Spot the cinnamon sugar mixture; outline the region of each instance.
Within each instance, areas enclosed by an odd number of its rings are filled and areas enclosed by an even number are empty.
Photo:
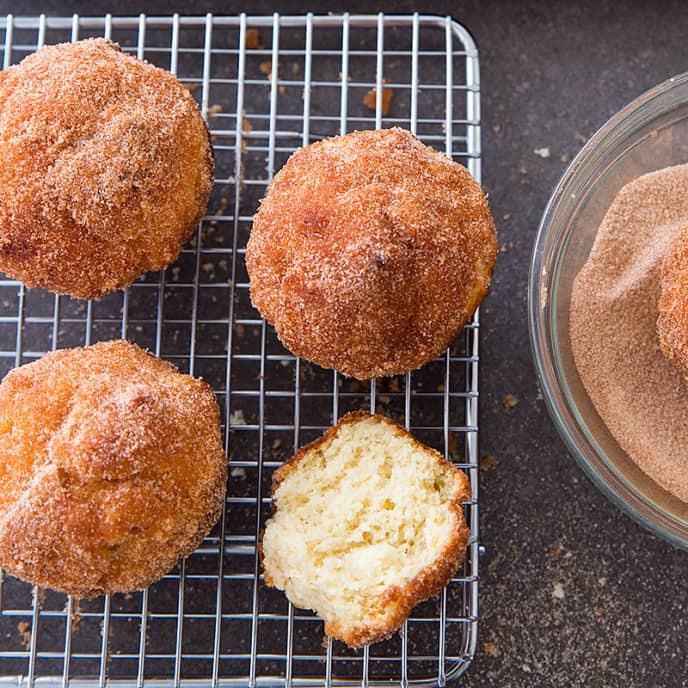
[[[688,501],[688,386],[661,353],[656,330],[662,261],[680,227],[688,221],[688,165],[679,165],[645,175],[626,185],[615,198],[600,227],[589,258],[574,281],[571,298],[570,329],[572,350],[581,379],[596,409],[612,435],[633,461],[658,484],[684,501]]]

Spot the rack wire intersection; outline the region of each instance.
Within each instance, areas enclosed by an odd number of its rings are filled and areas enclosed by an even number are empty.
[[[449,16],[274,16],[1,17],[2,65],[6,69],[42,45],[100,35],[118,41],[125,50],[174,72],[198,100],[211,129],[216,157],[216,182],[207,215],[175,265],[158,274],[147,274],[127,289],[92,303],[25,288],[0,274],[0,374],[55,349],[124,336],[194,374],[203,376],[214,388],[223,413],[223,430],[231,463],[229,489],[222,520],[197,551],[147,591],[84,601],[38,589],[0,572],[0,684],[24,686],[255,686],[444,685],[464,672],[476,651],[478,524],[477,483],[478,320],[476,316],[449,351],[417,372],[364,385],[294,358],[250,305],[244,255],[252,215],[272,176],[299,145],[355,129],[402,126],[464,165],[480,180],[480,120],[478,54],[469,33]],[[323,637],[322,623],[310,612],[292,608],[281,593],[263,586],[255,544],[268,510],[270,473],[300,445],[315,438],[347,411],[365,407],[393,417],[466,471],[472,482],[472,499],[464,507],[472,535],[464,566],[441,596],[418,606],[399,635],[358,652]]]

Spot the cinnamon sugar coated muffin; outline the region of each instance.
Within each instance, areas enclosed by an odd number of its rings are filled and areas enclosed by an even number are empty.
[[[45,47],[0,74],[0,270],[28,285],[83,298],[95,298],[127,285],[145,271],[162,269],[177,258],[180,250],[204,212],[212,185],[213,158],[207,128],[193,98],[172,74],[122,52],[116,44],[104,39],[93,39]]]
[[[688,381],[688,224],[680,229],[673,241],[671,248],[663,261],[662,270],[662,287],[659,302],[659,314],[657,322],[657,328],[661,350],[665,356]]]
[[[113,341],[82,348],[58,351],[9,372],[0,385],[0,567],[30,582],[83,597],[141,589],[166,573],[179,558],[191,554],[220,516],[226,487],[226,462],[221,440],[219,411],[213,392],[206,383],[178,372],[175,367],[124,341]]]
[[[317,142],[295,152],[275,177],[256,215],[246,253],[252,303],[274,327],[282,343],[298,356],[360,379],[399,374],[419,367],[440,354],[456,338],[487,292],[497,252],[495,228],[485,196],[479,185],[465,168],[420,142],[408,130],[394,129],[358,132]]]

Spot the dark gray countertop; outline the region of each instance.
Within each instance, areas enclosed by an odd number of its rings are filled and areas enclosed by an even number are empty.
[[[481,562],[481,624],[478,656],[461,686],[686,686],[686,557],[634,524],[603,497],[575,465],[552,426],[537,388],[528,341],[526,297],[529,254],[542,210],[557,179],[585,139],[615,111],[649,87],[687,68],[688,48],[685,33],[688,9],[682,2],[618,3],[601,0],[580,5],[569,2],[436,2],[419,5],[423,12],[452,15],[471,29],[480,50],[482,78],[484,178],[499,232],[500,253],[491,294],[481,310],[481,453],[495,456],[496,466],[481,473],[481,539],[487,551]],[[312,6],[291,2],[169,2],[14,2],[0,0],[0,13],[125,13],[214,12],[218,13],[326,10],[409,12],[415,7],[412,2],[336,3],[321,0]],[[518,397],[518,405],[507,411],[500,400],[508,393]],[[550,158],[537,157],[535,148],[549,147]]]

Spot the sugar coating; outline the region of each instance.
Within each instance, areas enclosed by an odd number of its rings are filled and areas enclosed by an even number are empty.
[[[393,634],[417,603],[439,592],[463,560],[468,534],[461,503],[471,496],[467,477],[436,453],[385,418],[360,412],[347,415],[321,439],[306,447],[276,473],[273,485],[274,514],[265,527],[262,546],[266,583],[283,589],[294,605],[314,609],[325,621],[326,632],[356,648]]]
[[[246,253],[252,303],[276,329],[279,338],[294,354],[360,379],[381,375],[392,375],[415,369],[441,353],[453,341],[487,292],[497,252],[495,227],[481,188],[465,168],[418,141],[410,132],[399,129],[354,132],[318,142],[297,151],[275,177],[256,215]]]
[[[0,386],[0,567],[30,582],[81,596],[141,589],[168,571],[180,557],[190,554],[219,517],[226,487],[226,463],[221,440],[219,412],[213,392],[205,382],[180,373],[171,365],[126,342],[111,341],[84,348],[59,351],[9,372]]]
[[[572,352],[582,381],[600,416],[615,439],[634,462],[659,485],[684,501],[688,501],[688,423],[688,386],[661,352],[656,327],[661,286],[662,264],[688,217],[688,165],[680,165],[644,175],[624,186],[611,205],[600,227],[589,258],[574,281],[571,298],[570,329]]]
[[[657,325],[660,344],[663,354],[688,381],[688,224],[683,226],[672,243],[671,248],[663,262],[662,269],[662,287],[659,305],[659,314]]]
[[[146,270],[159,269],[173,261],[204,211],[212,184],[212,154],[207,130],[195,101],[173,75],[121,51],[117,45],[102,38],[44,47],[18,64],[0,73],[0,269],[28,285],[92,299],[127,284]]]

